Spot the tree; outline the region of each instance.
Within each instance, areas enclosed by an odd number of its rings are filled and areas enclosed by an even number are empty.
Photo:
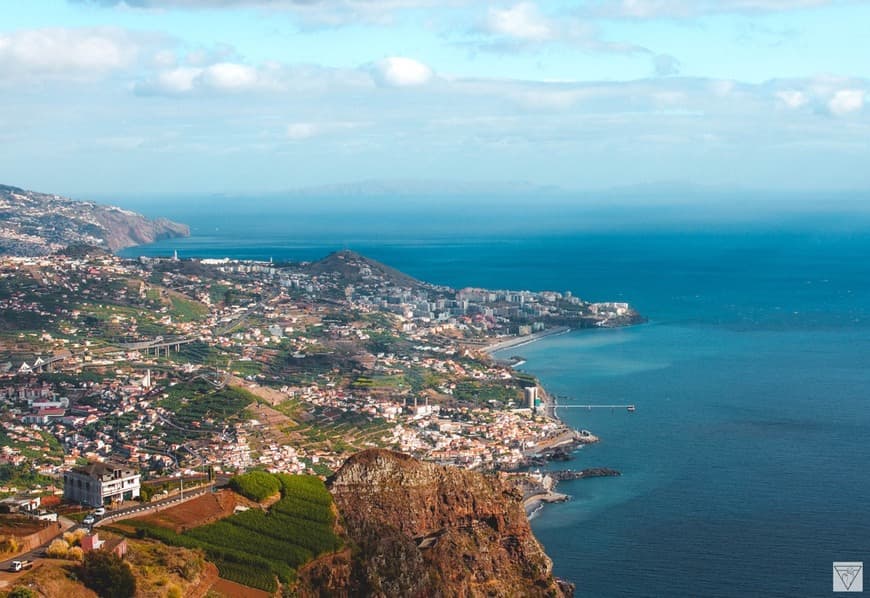
[[[37,598],[37,594],[29,588],[22,586],[16,586],[7,594],[7,598]]]
[[[141,502],[150,502],[155,492],[154,488],[150,486],[146,485],[142,485],[140,488],[140,496],[139,498]]]
[[[67,558],[71,560],[78,561],[82,561],[84,557],[84,553],[83,549],[79,546],[75,546],[70,548],[67,554]]]
[[[17,553],[20,549],[20,543],[18,539],[12,535],[7,536],[0,536],[0,553]]]
[[[69,550],[69,544],[65,540],[58,538],[53,541],[46,550],[47,555],[52,558],[66,558]]]
[[[113,553],[100,550],[87,552],[84,558],[84,562],[79,569],[79,577],[86,586],[94,591],[102,598],[130,598],[135,595],[136,585],[136,580],[128,564]]]

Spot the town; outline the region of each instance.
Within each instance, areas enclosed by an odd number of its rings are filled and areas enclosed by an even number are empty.
[[[49,257],[0,257],[0,307],[4,314],[0,336],[0,495],[21,502],[32,496],[49,495],[96,507],[140,498],[140,481],[177,476],[229,475],[255,468],[278,472],[330,475],[352,452],[371,447],[391,448],[434,462],[484,470],[515,470],[554,448],[594,441],[594,435],[569,430],[547,410],[547,396],[534,377],[512,369],[515,361],[494,359],[488,351],[570,328],[627,325],[641,318],[625,303],[589,303],[569,293],[448,288],[424,283],[347,250],[311,263],[277,263],[213,259],[144,258],[129,260],[83,246]],[[98,490],[106,462],[125,472],[118,486]]]

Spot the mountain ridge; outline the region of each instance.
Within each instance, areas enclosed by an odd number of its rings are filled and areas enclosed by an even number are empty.
[[[190,236],[189,226],[163,218],[151,220],[140,214],[114,206],[76,200],[58,195],[25,190],[18,187],[0,184],[0,254],[23,256],[40,256],[58,252],[71,245],[90,245],[113,252],[128,247],[150,243],[163,239]]]

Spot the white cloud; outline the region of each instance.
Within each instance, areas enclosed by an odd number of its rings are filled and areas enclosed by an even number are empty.
[[[512,7],[504,9],[490,8],[486,22],[488,30],[492,33],[526,41],[547,41],[553,39],[556,35],[556,28],[552,22],[541,14],[537,6],[530,2],[523,2]]]
[[[341,121],[339,122],[297,122],[289,124],[286,129],[286,136],[290,139],[296,141],[301,141],[317,137],[360,128],[367,126],[369,124],[364,122]]]
[[[864,105],[865,93],[863,90],[853,89],[838,90],[829,101],[828,106],[830,110],[834,115],[841,116],[856,112],[862,109]]]
[[[23,77],[32,79],[47,78],[72,80],[97,78],[129,66],[135,61],[139,52],[139,45],[128,32],[116,29],[104,28],[47,28],[39,29],[21,30],[6,34],[0,34],[0,74],[6,78]]]
[[[204,69],[200,76],[202,80],[203,84],[217,90],[230,91],[238,91],[256,88],[260,82],[258,72],[253,68],[247,65],[224,62],[211,65]]]
[[[192,67],[180,67],[159,72],[156,79],[152,85],[155,91],[160,90],[172,94],[178,94],[193,91],[195,80],[199,77],[202,71],[201,69]]]
[[[434,76],[432,69],[428,66],[414,59],[396,56],[380,60],[371,65],[370,71],[376,84],[383,87],[410,87],[424,85],[430,82]]]
[[[209,92],[226,93],[273,89],[277,88],[277,83],[270,78],[267,71],[239,63],[221,62],[204,67],[184,66],[160,70],[151,78],[136,83],[133,88],[135,92],[141,95],[181,95],[193,93],[205,93]]]
[[[543,13],[535,2],[524,1],[507,8],[489,8],[483,23],[475,29],[474,33],[484,38],[465,44],[480,50],[502,52],[532,48],[543,44],[558,43],[568,44],[587,51],[625,53],[650,53],[647,49],[630,43],[614,42],[604,40],[597,29],[590,21],[581,19],[571,13],[547,14]]]
[[[796,90],[784,90],[776,93],[776,97],[780,99],[786,106],[793,109],[797,109],[805,106],[810,102],[810,98],[804,92]]]
[[[797,79],[773,81],[768,85],[773,88],[773,94],[781,104],[791,109],[797,109],[806,108],[814,114],[827,114],[840,117],[859,112],[863,109],[867,99],[868,82],[865,80],[824,75],[808,79]]]
[[[854,2],[859,0],[598,0],[586,8],[590,13],[601,16],[643,19],[654,18],[690,18],[705,14],[726,13],[744,13],[779,12],[811,8],[840,3]]]
[[[166,10],[229,9],[248,8],[272,11],[288,11],[296,15],[305,23],[317,26],[357,25],[361,22],[380,24],[388,24],[393,22],[394,14],[401,11],[420,8],[439,8],[472,4],[471,0],[68,0],[74,3],[94,4],[107,7],[114,6],[130,9],[157,10]]]

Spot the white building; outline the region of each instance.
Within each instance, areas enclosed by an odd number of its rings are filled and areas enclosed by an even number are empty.
[[[96,507],[105,505],[107,501],[113,502],[137,498],[140,494],[140,473],[132,467],[123,464],[92,462],[85,466],[76,468],[64,473],[64,498],[69,501],[83,503]]]

